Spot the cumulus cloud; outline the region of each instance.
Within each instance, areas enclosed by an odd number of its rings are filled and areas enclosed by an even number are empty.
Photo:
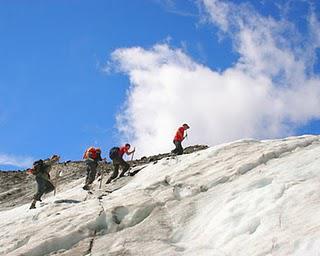
[[[31,166],[34,160],[30,157],[15,156],[6,154],[0,154],[0,165],[14,166],[17,167],[26,168]]]
[[[320,116],[320,83],[319,76],[313,73],[314,51],[319,47],[318,26],[317,16],[313,13],[308,17],[309,31],[307,36],[300,35],[292,22],[261,16],[248,4],[236,5],[225,1],[211,0],[202,0],[202,7],[208,21],[232,38],[235,49],[239,54],[238,62],[222,72],[216,71],[196,62],[181,49],[172,48],[167,44],[157,44],[149,49],[138,47],[116,49],[111,56],[120,71],[128,75],[130,83],[125,104],[117,117],[117,126],[122,135],[123,142],[128,141],[139,148],[140,155],[168,151],[173,147],[172,139],[177,127],[186,121],[191,126],[188,144],[202,143],[212,145],[245,137],[266,138],[288,135],[298,126]]]

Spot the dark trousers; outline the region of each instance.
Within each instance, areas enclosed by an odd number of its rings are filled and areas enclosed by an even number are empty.
[[[175,145],[175,149],[170,152],[178,155],[182,155],[183,153],[183,149],[181,143],[183,142],[175,140],[173,142]]]
[[[92,184],[95,179],[97,170],[98,163],[92,159],[89,158],[88,160],[87,158],[85,162],[87,166],[87,174],[86,178],[85,185],[89,185]]]
[[[52,183],[48,180],[47,180],[40,176],[36,176],[37,188],[37,192],[34,196],[34,199],[38,201],[40,201],[43,194],[49,193],[50,192],[54,190],[54,187]]]
[[[120,165],[122,167],[122,171],[120,175],[120,177],[123,177],[126,171],[128,171],[130,167],[130,165],[126,162],[125,162],[120,156],[114,159],[113,158],[113,162],[114,170],[111,176],[107,181],[106,183],[109,183],[114,179],[118,177],[119,169]]]

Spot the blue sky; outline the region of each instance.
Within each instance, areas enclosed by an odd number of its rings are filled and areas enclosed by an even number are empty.
[[[172,137],[177,126],[184,122],[191,122],[190,139],[186,144],[198,143],[211,145],[245,137],[270,138],[309,133],[318,134],[320,130],[320,115],[317,110],[320,67],[318,58],[320,41],[316,34],[317,27],[309,25],[318,22],[320,5],[317,1],[230,1],[134,0],[78,1],[1,1],[0,18],[0,169],[11,169],[26,168],[34,159],[45,158],[54,153],[60,154],[63,160],[79,160],[85,148],[92,145],[102,147],[104,156],[110,147],[128,141],[138,148],[139,155],[170,150]],[[267,67],[273,54],[279,57],[279,69],[269,74]],[[261,84],[253,92],[259,91],[256,98],[268,89],[267,95],[257,102],[251,102],[251,88]],[[257,58],[254,50],[260,47],[269,51]],[[268,43],[257,41],[255,37],[266,36]],[[300,69],[302,75],[294,77],[287,74],[293,71],[300,75]],[[281,70],[284,62],[292,70]],[[258,64],[266,62],[258,70],[252,71]],[[262,114],[250,112],[252,108],[258,109]],[[239,11],[248,14],[250,18],[239,15]],[[217,96],[218,82],[222,93]],[[297,85],[292,82],[300,79],[301,83]],[[291,90],[283,91],[282,87],[287,87]],[[311,100],[308,95],[316,95]],[[242,22],[247,26],[238,26]]]

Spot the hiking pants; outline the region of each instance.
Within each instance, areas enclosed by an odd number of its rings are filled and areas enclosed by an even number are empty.
[[[92,184],[95,179],[97,170],[98,163],[92,159],[88,158],[85,162],[87,166],[87,174],[86,178],[85,185],[89,185]]]
[[[178,155],[182,155],[183,153],[183,149],[181,143],[183,142],[181,141],[174,140],[173,143],[174,143],[176,148],[170,152]]]
[[[37,188],[37,192],[34,196],[34,199],[38,201],[40,201],[43,194],[49,193],[50,192],[54,190],[54,187],[52,183],[48,180],[47,180],[40,176],[36,176]]]
[[[121,158],[120,156],[114,159],[113,158],[113,162],[114,170],[111,176],[108,180],[107,183],[110,183],[113,179],[117,178],[120,165],[122,167],[122,171],[120,175],[120,177],[123,177],[125,172],[130,168],[130,165],[126,162],[124,161],[122,157]]]

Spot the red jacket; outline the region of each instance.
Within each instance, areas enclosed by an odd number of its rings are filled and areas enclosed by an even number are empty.
[[[125,146],[121,146],[123,147],[120,147],[119,151],[117,152],[119,152],[119,156],[122,157],[124,154],[125,153],[129,152],[128,151],[128,150]]]
[[[179,127],[174,138],[174,141],[183,141],[184,137],[184,131],[185,131],[184,127]]]

